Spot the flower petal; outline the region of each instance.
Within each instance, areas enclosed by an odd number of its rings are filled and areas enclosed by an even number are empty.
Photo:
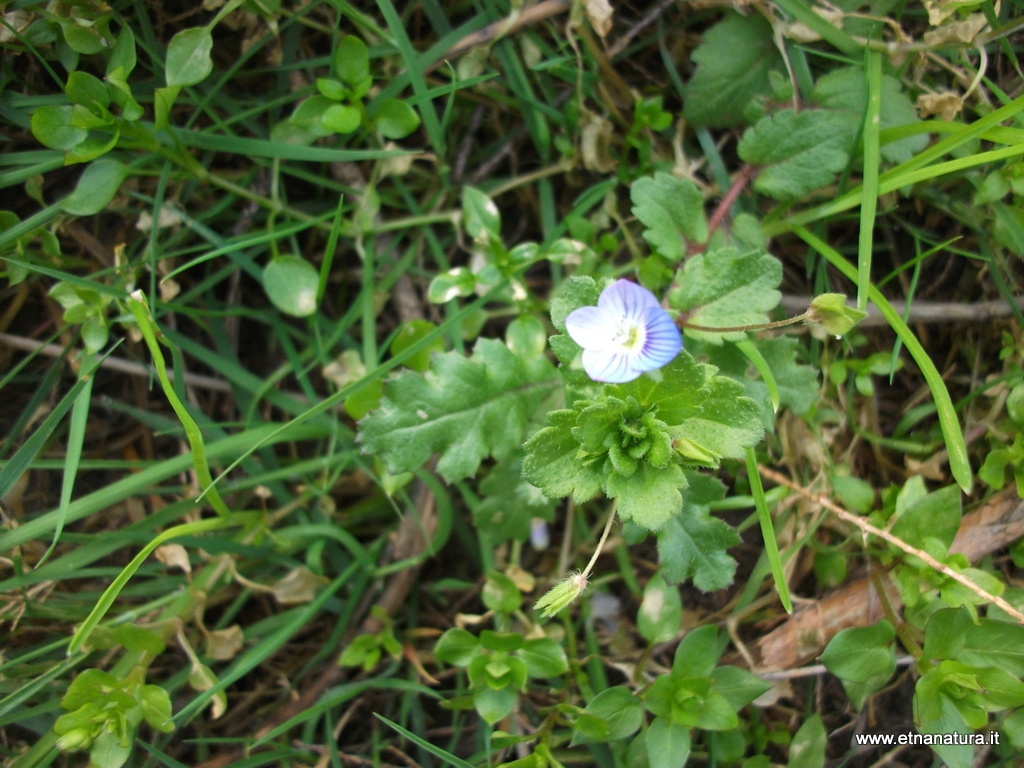
[[[593,350],[585,349],[582,356],[583,367],[588,376],[595,381],[609,383],[625,383],[635,379],[643,372],[633,367],[634,356],[602,350]]]
[[[614,318],[610,318],[607,312],[594,306],[587,306],[576,309],[566,317],[565,324],[566,330],[571,338],[584,349],[597,350],[606,348],[615,332],[615,325]]]
[[[661,306],[653,294],[643,287],[624,279],[620,279],[606,288],[601,294],[598,301],[599,308],[618,317],[637,323],[642,322],[649,308]]]
[[[658,306],[649,309],[645,318],[644,323],[646,330],[646,339],[638,360],[634,363],[634,367],[650,370],[661,367],[672,361],[682,349],[682,338],[670,314]]]

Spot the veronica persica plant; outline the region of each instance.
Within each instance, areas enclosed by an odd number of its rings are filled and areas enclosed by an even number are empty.
[[[625,383],[635,379],[645,372],[663,367],[674,359],[682,349],[681,336],[670,314],[663,309],[653,294],[639,285],[620,279],[606,288],[600,295],[597,306],[582,307],[569,314],[565,321],[566,330],[572,339],[583,348],[582,363],[587,375],[595,381],[611,383]]]

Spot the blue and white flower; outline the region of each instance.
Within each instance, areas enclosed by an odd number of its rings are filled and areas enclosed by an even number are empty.
[[[645,372],[660,368],[672,361],[682,349],[681,336],[670,314],[662,308],[653,294],[639,285],[620,279],[606,288],[599,297],[597,306],[582,307],[569,314],[565,321],[566,330],[572,339],[583,348],[582,363],[587,375],[595,381],[610,383],[625,383],[633,380]]]

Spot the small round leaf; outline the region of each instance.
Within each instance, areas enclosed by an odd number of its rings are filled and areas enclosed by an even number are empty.
[[[406,137],[418,128],[420,124],[420,118],[413,108],[406,103],[396,99],[386,99],[378,106],[376,114],[376,127],[379,133],[386,138],[393,139],[400,139]]]
[[[297,317],[308,317],[316,311],[319,276],[315,268],[301,257],[291,255],[277,258],[266,267],[263,277],[264,290],[274,306],[284,313]]]
[[[168,48],[166,64],[167,86],[190,86],[201,82],[212,72],[213,66],[211,55],[213,44],[212,37],[208,29],[199,27],[182,30],[173,37]]]

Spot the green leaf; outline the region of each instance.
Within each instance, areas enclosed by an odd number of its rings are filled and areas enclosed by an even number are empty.
[[[528,419],[559,382],[550,364],[531,365],[511,352],[506,345],[496,340],[482,339],[477,342],[472,357],[468,359],[455,352],[434,355],[427,374],[405,371],[386,383],[382,406],[360,422],[359,440],[365,452],[380,455],[392,473],[417,470],[436,452],[441,454],[437,469],[449,483],[474,475],[483,459],[490,456],[501,459],[522,444]]]
[[[333,104],[324,109],[320,119],[323,129],[329,133],[350,134],[360,127],[362,120],[362,112],[358,107],[344,104]]]
[[[303,258],[293,255],[287,255],[272,260],[265,269],[263,275],[263,284],[265,292],[275,307],[286,314],[297,317],[307,317],[315,313],[317,306],[317,295],[319,284],[319,276],[317,270]]]
[[[70,150],[85,140],[88,135],[87,131],[72,125],[72,107],[68,105],[44,105],[35,110],[31,117],[30,124],[33,135],[40,143],[49,148],[64,151]]]
[[[391,98],[384,100],[375,106],[374,119],[377,131],[384,137],[390,139],[398,139],[405,138],[419,127],[421,120],[415,110],[405,102],[398,99]]]
[[[658,533],[659,562],[666,579],[672,583],[680,583],[691,578],[699,589],[708,592],[728,587],[732,583],[738,563],[727,552],[728,548],[739,544],[740,538],[736,530],[723,521],[710,515],[705,506],[684,504],[684,513],[673,518]]]
[[[398,356],[434,331],[438,327],[433,323],[427,320],[417,319],[405,323],[400,327],[390,345],[389,351],[392,356]],[[444,351],[444,343],[441,339],[437,339],[405,360],[405,367],[422,372],[428,370],[431,354]]]
[[[562,644],[551,638],[535,638],[527,640],[518,655],[525,662],[530,677],[537,678],[552,678],[565,674],[569,668],[568,660]]]
[[[585,711],[603,719],[609,726],[606,740],[623,739],[633,734],[640,728],[643,718],[643,706],[633,693],[625,686],[617,686],[603,690],[586,705]],[[578,739],[574,737],[573,744],[588,743],[588,739]]]
[[[140,705],[144,719],[151,727],[164,733],[170,733],[176,727],[171,719],[172,713],[172,705],[168,692],[161,687],[156,685],[144,685],[140,692]]]
[[[485,722],[492,725],[511,713],[516,704],[518,693],[515,687],[507,686],[495,689],[488,686],[479,686],[473,689],[473,697],[474,707]]]
[[[725,248],[692,257],[676,277],[679,287],[669,295],[670,307],[685,314],[686,323],[709,328],[719,328],[761,324],[770,320],[767,313],[776,307],[782,298],[778,288],[782,278],[782,267],[777,259],[759,248],[745,253],[733,248]],[[712,344],[720,344],[725,340],[740,340],[746,338],[746,332],[712,332],[690,328],[684,325],[683,330],[686,335]]]
[[[348,96],[348,90],[344,84],[337,80],[330,78],[317,78],[316,83],[317,89],[321,95],[333,101],[342,101]]]
[[[714,682],[713,690],[724,698],[733,710],[737,711],[750,703],[771,689],[771,684],[739,667],[731,666],[720,666],[711,671],[710,676]]]
[[[324,126],[323,118],[327,111],[338,105],[335,102],[323,96],[317,95],[308,98],[299,103],[288,119],[287,123],[299,127],[314,137],[328,136],[331,130]]]
[[[916,548],[925,548],[928,540],[940,541],[944,550],[948,549],[960,527],[961,517],[961,492],[958,486],[950,485],[916,499],[902,510],[897,504],[898,518],[891,527],[891,533]],[[907,481],[905,488],[915,484],[924,490],[923,480],[919,475]]]
[[[691,56],[698,68],[685,88],[683,117],[694,127],[731,127],[744,122],[747,105],[757,96],[768,96],[771,92],[769,72],[785,72],[784,64],[775,42],[770,24],[758,14],[744,16],[729,12],[719,23],[703,33],[700,44]]]
[[[673,639],[680,631],[682,616],[682,604],[679,590],[669,586],[659,572],[656,572],[645,586],[637,620],[637,629],[649,644],[663,643]]]
[[[882,688],[890,679],[896,667],[896,658],[893,640],[895,635],[892,625],[885,619],[871,626],[844,629],[835,635],[826,647],[820,659],[826,668],[840,679],[845,691],[856,708],[860,710],[870,695]]]
[[[487,575],[482,592],[481,598],[487,610],[504,613],[511,613],[519,608],[522,602],[522,594],[510,577],[498,571],[490,571]]]
[[[476,654],[480,646],[478,638],[463,628],[453,628],[446,631],[439,639],[435,649],[435,656],[441,661],[461,667],[467,666],[471,660]]]
[[[672,677],[681,680],[696,678],[706,678],[712,673],[723,649],[719,641],[717,627],[713,624],[706,624],[688,632],[676,648],[672,668]]]
[[[786,768],[822,768],[825,764],[828,736],[823,722],[820,716],[817,713],[806,719],[794,736],[790,745],[789,760]]]
[[[464,297],[473,293],[476,287],[476,277],[467,267],[457,267],[441,273],[433,278],[428,288],[428,299],[431,303],[442,304],[459,297]]]
[[[863,67],[847,67],[825,74],[816,81],[811,97],[812,102],[829,109],[849,111],[851,120],[860,120],[866,112],[868,95]],[[915,106],[903,90],[900,81],[888,75],[883,75],[881,80],[880,117],[879,131],[920,122]],[[880,147],[880,154],[886,161],[894,163],[906,162],[928,145],[929,135],[921,133],[888,143]],[[852,141],[847,150],[852,153],[856,150]]]
[[[182,30],[173,37],[168,47],[165,67],[167,86],[171,87],[176,86],[182,87],[195,85],[203,81],[212,72],[213,64],[211,56],[213,40],[208,28],[200,27]]]
[[[965,627],[963,634],[963,645],[956,653],[954,658],[967,664],[980,667],[990,666],[1005,670],[1018,677],[1024,677],[1024,626],[987,618],[980,618],[976,624],[972,623]]]
[[[64,39],[70,49],[79,54],[90,55],[99,53],[106,49],[106,43],[95,24],[80,24],[73,18],[59,20]]]
[[[914,716],[919,732],[926,734],[961,734],[969,732],[971,729],[955,702],[943,693],[942,686],[946,675],[937,667],[924,675],[916,683],[914,698]],[[949,768],[973,768],[973,747],[969,745],[942,745],[933,747],[934,751],[940,756]]]
[[[626,476],[613,472],[605,475],[604,490],[607,496],[617,501],[616,511],[623,520],[631,522],[649,530],[657,531],[681,512],[682,504],[680,489],[685,487],[686,480],[682,470],[678,465],[672,464],[663,468],[656,468],[645,462],[639,465],[633,474]]]
[[[658,716],[653,720],[644,735],[648,761],[648,768],[682,768],[688,760],[691,746],[690,728],[674,723],[670,718]]]
[[[493,201],[483,191],[467,185],[463,190],[462,199],[462,205],[463,227],[470,238],[477,242],[486,243],[490,241],[500,241],[501,220],[499,212]]]
[[[65,92],[71,101],[84,106],[94,112],[107,107],[110,101],[109,95],[106,85],[96,77],[84,72],[76,71],[70,73],[65,88]]]
[[[659,172],[652,177],[640,178],[631,185],[630,192],[633,212],[645,226],[644,237],[658,253],[670,262],[680,262],[687,253],[687,243],[700,244],[707,240],[708,235],[702,194],[691,181],[678,179],[670,174]]]
[[[111,53],[105,72],[108,77],[117,70],[122,70],[122,78],[126,78],[134,69],[137,62],[135,37],[132,29],[126,25],[122,25]]]
[[[123,743],[119,735],[111,730],[104,730],[95,739],[90,750],[90,760],[93,768],[121,768],[127,761],[132,751],[133,739],[128,739],[127,743]],[[112,723],[109,727],[113,727]]]
[[[524,444],[523,477],[553,499],[571,496],[577,503],[588,500],[600,491],[603,477],[599,463],[594,461],[579,461],[580,444],[571,432],[577,421],[577,411],[568,409],[549,412],[548,421],[552,425],[540,430]]]
[[[81,175],[74,191],[60,202],[60,207],[67,213],[78,216],[86,216],[96,214],[103,210],[114,197],[128,173],[128,167],[122,163],[113,159],[105,158],[91,163]]]
[[[341,40],[335,51],[333,60],[335,72],[341,80],[350,86],[355,86],[363,82],[369,75],[369,55],[367,47],[360,38],[349,34]]]
[[[761,168],[755,182],[755,189],[778,200],[787,201],[803,197],[831,183],[837,173],[846,168],[849,162],[848,148],[859,127],[859,121],[848,113],[824,110],[807,110],[797,113],[792,110],[784,110],[760,120],[745,132],[737,148],[738,153],[743,161]]]

